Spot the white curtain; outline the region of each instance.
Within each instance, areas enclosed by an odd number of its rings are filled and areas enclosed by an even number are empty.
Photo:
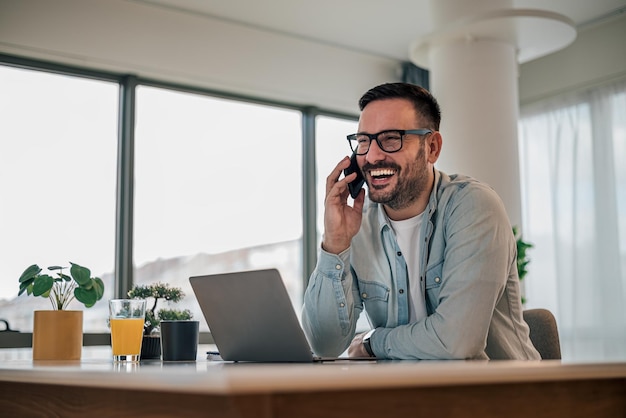
[[[526,308],[541,307],[551,309],[559,323],[563,360],[606,361],[626,359],[626,80],[614,84],[522,107],[519,129],[520,159],[523,209],[523,239],[535,245],[528,253],[531,260],[525,280]]]

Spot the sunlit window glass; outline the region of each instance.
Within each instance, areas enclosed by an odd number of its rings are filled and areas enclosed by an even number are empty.
[[[189,283],[189,276],[250,269],[276,268],[280,271],[295,306],[301,305],[302,283],[302,206],[301,113],[296,111],[150,87],[140,86],[137,90],[137,111],[135,144],[134,281],[139,284],[162,282],[181,288],[187,295],[181,302],[162,307],[190,310],[206,331],[206,324]]]
[[[84,332],[107,332],[107,300],[112,296],[114,259],[118,85],[114,83],[0,66],[0,157],[0,263],[3,269],[0,284],[0,319],[8,320],[12,329],[31,332],[33,311],[53,307],[48,299],[23,295],[18,297],[18,278],[28,265],[37,264],[44,269],[54,265],[69,266],[69,261],[91,268],[92,275],[102,278],[105,283],[105,296],[94,307],[87,309],[77,301],[70,302],[69,309],[84,310]]]

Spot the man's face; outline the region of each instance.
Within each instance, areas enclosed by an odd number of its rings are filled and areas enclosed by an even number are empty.
[[[358,157],[358,161],[369,187],[369,197],[371,201],[383,204],[394,210],[406,209],[417,200],[419,196],[430,192],[431,176],[432,171],[427,160],[425,142],[420,136],[408,134],[403,137],[402,150],[392,153],[387,153],[381,150],[376,142],[372,141],[369,151],[366,155]],[[387,99],[370,102],[361,113],[358,131],[373,134],[384,130],[395,129],[407,130],[411,129],[424,128],[417,117],[414,107],[407,99]]]

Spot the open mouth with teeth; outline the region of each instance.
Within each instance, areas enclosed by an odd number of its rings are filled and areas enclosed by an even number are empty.
[[[373,169],[369,170],[370,181],[372,186],[382,186],[386,185],[389,181],[389,179],[393,177],[396,173],[396,169],[386,168],[379,168],[377,169]]]
[[[395,174],[395,170],[387,168],[382,168],[384,169],[380,169],[370,170],[370,176],[375,177],[373,178],[385,177],[389,177]]]

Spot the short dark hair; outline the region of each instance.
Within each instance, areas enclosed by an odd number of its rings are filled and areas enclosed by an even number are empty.
[[[415,84],[396,82],[398,83],[386,83],[375,87],[366,92],[359,101],[359,107],[361,111],[371,102],[379,100],[400,98],[410,101],[413,105],[418,115],[426,119],[427,123],[432,125],[427,127],[438,131],[441,119],[441,113],[440,108],[436,100],[429,91]]]

